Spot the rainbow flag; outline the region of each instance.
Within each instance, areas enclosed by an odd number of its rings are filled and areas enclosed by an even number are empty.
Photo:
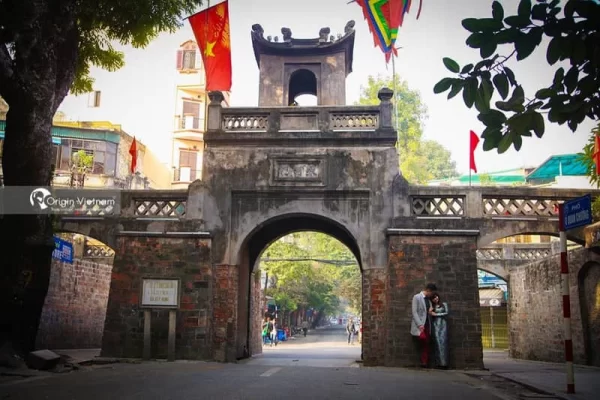
[[[392,55],[397,56],[397,50],[395,44],[398,34],[398,29],[402,26],[404,19],[404,15],[410,11],[412,0],[354,0],[362,9],[364,18],[368,23],[370,32],[373,36],[375,46],[380,48],[384,52],[386,59],[388,63]],[[420,1],[417,18],[419,18],[422,6],[422,0]]]

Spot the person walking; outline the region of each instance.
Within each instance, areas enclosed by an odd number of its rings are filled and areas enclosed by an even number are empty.
[[[276,318],[273,318],[272,323],[272,328],[270,336],[271,340],[271,348],[274,344],[276,347],[278,342],[277,333],[277,329]]]
[[[354,336],[356,332],[356,327],[353,318],[350,318],[346,326],[346,331],[348,335],[348,344],[353,346],[354,342]]]
[[[431,330],[431,320],[429,315],[429,311],[431,307],[430,299],[437,290],[436,284],[428,283],[422,291],[413,296],[412,305],[412,317],[410,333],[417,343],[420,353],[420,359],[421,367],[428,368],[429,364],[429,358]]]
[[[429,311],[432,321],[433,355],[435,367],[444,369],[448,368],[448,347],[447,324],[446,318],[447,318],[449,310],[447,303],[441,301],[439,295],[436,294],[431,298],[432,306]]]
[[[267,317],[265,317],[262,324],[262,333],[263,345],[266,345],[267,341],[268,333],[267,334],[268,326],[269,322]]]
[[[305,320],[304,320],[301,325],[303,332],[304,337],[306,337],[308,329],[308,322]]]

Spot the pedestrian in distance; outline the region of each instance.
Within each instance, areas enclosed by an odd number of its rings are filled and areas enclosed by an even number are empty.
[[[306,337],[308,329],[308,322],[305,320],[304,320],[301,325],[302,325],[302,329],[304,337]]]
[[[273,345],[277,346],[278,340],[277,333],[277,329],[276,318],[273,318],[272,323],[272,329],[270,334],[271,342],[271,348]]]
[[[353,346],[354,342],[354,337],[356,333],[356,326],[354,322],[353,318],[350,318],[346,326],[346,330],[348,337],[348,344]]]

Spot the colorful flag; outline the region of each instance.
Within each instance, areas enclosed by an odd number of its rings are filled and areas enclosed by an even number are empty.
[[[129,152],[129,153],[132,157],[131,165],[130,169],[132,175],[133,173],[134,175],[136,167],[137,163],[137,145],[135,137],[130,147]]]
[[[596,134],[595,137],[595,142],[593,158],[594,163],[595,167],[595,171],[596,175],[600,175],[600,134]]]
[[[395,46],[399,27],[403,25],[404,15],[408,13],[412,4],[412,0],[353,0],[362,8],[364,18],[367,20],[370,32],[372,33],[375,45],[381,48],[384,53],[386,58],[386,63],[390,60],[392,55],[397,56],[397,50]],[[417,19],[419,18],[422,6],[422,0],[420,0],[419,8],[417,14]]]
[[[189,17],[189,21],[198,45],[202,53],[202,57],[206,74],[206,90],[211,91],[230,91],[232,84],[232,70],[228,2],[227,0]]]
[[[475,155],[474,153],[477,146],[480,140],[476,133],[471,130],[470,133],[470,170],[472,170],[476,173],[477,173],[477,169],[475,161]]]

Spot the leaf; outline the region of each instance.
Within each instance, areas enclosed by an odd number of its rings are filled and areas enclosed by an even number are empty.
[[[474,104],[477,110],[481,113],[487,113],[489,110],[489,102],[486,102],[484,97],[483,88],[481,85],[476,92],[475,100]]]
[[[450,99],[456,96],[464,87],[464,81],[460,80],[457,80],[452,84],[452,88],[449,93],[447,98]]]
[[[484,40],[485,36],[484,34],[480,33],[472,33],[467,39],[465,43],[470,47],[473,48],[479,48],[482,44]]]
[[[495,75],[493,79],[493,82],[501,97],[505,100],[508,95],[509,89],[508,79],[506,75],[502,73],[498,73],[500,74]]]
[[[498,144],[501,139],[501,136],[497,137],[491,137],[487,139],[484,140],[483,145],[482,147],[484,151],[489,151],[493,149],[497,148]]]
[[[447,57],[443,57],[443,62],[446,68],[450,71],[454,73],[459,73],[460,69],[459,65],[452,59]]]
[[[545,129],[545,122],[543,116],[539,113],[535,112],[537,113],[533,113],[532,120],[531,122],[532,128],[537,137],[540,138],[543,136]]]
[[[491,110],[484,114],[478,114],[478,118],[482,123],[488,127],[499,127],[506,122],[507,118],[505,114],[500,111],[496,110]]]
[[[498,145],[497,149],[499,154],[502,154],[506,152],[510,147],[512,143],[512,137],[511,133],[506,133],[499,142]]]
[[[521,149],[522,145],[522,136],[520,135],[516,135],[513,139],[513,144],[515,148],[516,151],[518,151]]]
[[[500,2],[495,0],[492,4],[492,15],[495,20],[502,21],[504,18],[504,11],[502,6]]]
[[[473,104],[474,104],[477,92],[477,83],[478,83],[476,78],[468,78],[465,83],[465,86],[463,90],[463,100],[465,104],[468,108],[472,108]]]
[[[597,2],[595,4],[591,1],[579,1],[574,3],[574,9],[575,13],[580,16],[589,20],[593,20],[600,17],[600,9]]]
[[[504,19],[504,22],[508,25],[515,28],[526,28],[531,22],[528,18],[524,19],[519,16],[511,16]]]
[[[464,66],[460,72],[461,74],[465,74],[470,72],[473,68],[473,64],[468,64]]]
[[[463,28],[470,32],[477,32],[481,31],[481,24],[479,23],[479,19],[473,18],[468,18],[463,20],[462,20],[461,24]]]
[[[518,7],[518,14],[519,18],[525,19],[526,17],[528,20],[531,12],[532,5],[531,0],[521,0]]]
[[[579,75],[579,68],[575,65],[573,65],[566,74],[563,83],[564,81],[565,89],[566,87],[566,92],[570,94],[571,93],[576,89],[578,81]]]
[[[539,90],[538,90],[535,95],[536,98],[541,99],[546,99],[552,97],[555,93],[555,91],[553,89],[549,88],[544,88]]]
[[[565,76],[564,67],[563,69],[562,67],[557,70],[553,79],[553,87],[557,90],[562,90],[563,84],[564,74]]]
[[[515,48],[517,52],[517,60],[519,61],[524,59],[528,57],[535,49],[541,42],[543,34],[543,29],[539,27],[531,29],[528,33],[524,35],[520,35],[519,39],[515,43]]]
[[[514,73],[510,68],[506,67],[504,67],[504,71],[511,85],[516,85],[517,83],[516,78]]]
[[[517,114],[510,118],[507,123],[510,127],[516,134],[521,135],[529,131],[532,123],[532,113],[524,113],[520,114]]]
[[[548,64],[553,65],[558,61],[563,53],[562,45],[561,41],[563,41],[561,37],[557,36],[552,39],[549,44],[547,49],[546,58]]]
[[[454,78],[444,78],[441,80],[435,85],[433,90],[435,94],[443,93],[451,87],[453,82],[454,82]]]
[[[501,128],[497,126],[489,126],[482,132],[481,137],[483,139],[492,139],[496,137],[498,141],[502,138]]]
[[[582,63],[586,58],[586,46],[584,41],[577,37],[575,37],[570,41],[571,47],[570,57],[571,59],[571,64],[578,65]]]
[[[479,61],[475,66],[474,69],[474,71],[478,71],[485,67],[488,68],[492,66],[494,61],[494,58],[490,59],[488,59]]]
[[[534,5],[531,11],[531,19],[534,20],[543,21],[546,19],[547,13],[548,8],[546,4],[541,3],[539,4]]]
[[[497,48],[497,46],[496,42],[489,40],[491,41],[483,42],[480,48],[480,54],[481,58],[487,58],[494,54]]]
[[[509,28],[511,29],[506,29],[501,31],[495,35],[494,39],[497,44],[503,44],[512,43],[516,40],[517,40],[519,36],[521,33],[519,29],[515,28]]]
[[[489,110],[489,103],[493,95],[494,91],[494,87],[489,79],[482,79],[481,87],[480,90],[482,90],[483,100],[487,103],[487,107]]]
[[[525,99],[524,95],[524,91],[521,85],[518,85],[514,90],[511,97],[508,101],[508,103],[515,104],[521,104],[523,103]]]

